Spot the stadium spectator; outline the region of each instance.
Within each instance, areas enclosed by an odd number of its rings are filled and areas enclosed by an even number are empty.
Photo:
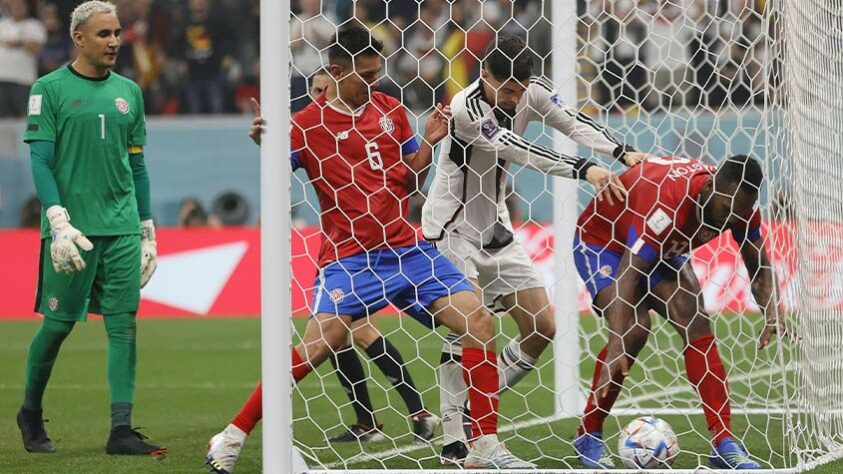
[[[20,218],[20,227],[30,229],[40,229],[41,223],[41,209],[42,207],[41,202],[37,195],[34,195],[27,200],[21,209]]]
[[[292,112],[296,112],[308,104],[310,100],[307,96],[307,81],[313,72],[323,67],[322,52],[328,45],[331,37],[335,32],[337,23],[331,13],[322,9],[320,0],[301,0],[301,10],[292,16],[290,26],[290,49],[292,57],[292,75],[290,87],[291,98],[293,101]]]
[[[212,215],[208,215],[200,201],[196,198],[187,198],[181,203],[178,223],[179,227],[186,228],[221,228],[222,224],[216,216]]]
[[[600,35],[606,41],[596,42],[593,49],[594,58],[599,65],[599,73],[603,80],[597,82],[598,92],[597,99],[601,106],[613,111],[623,111],[641,105],[645,98],[645,91],[650,89],[647,85],[649,81],[647,70],[644,66],[646,55],[638,46],[644,43],[647,36],[647,27],[640,17],[635,14],[636,5],[630,0],[623,0],[606,6],[605,21],[599,23]],[[591,15],[600,15],[600,11],[593,10]]]
[[[41,76],[53,71],[68,63],[75,52],[63,23],[59,16],[58,7],[54,4],[46,4],[41,10],[40,17],[45,29],[46,35],[46,40],[39,58],[38,71],[38,75]]]
[[[0,20],[0,69],[0,117],[22,117],[26,114],[28,91],[37,78],[38,66],[38,57],[46,40],[46,33],[43,25],[40,20],[30,17],[29,7],[25,0],[4,0],[3,4],[9,14]]]
[[[210,0],[189,0],[187,18],[181,28],[178,39],[181,61],[180,72],[190,79],[184,83],[184,96],[188,112],[192,114],[210,113],[219,114],[225,112],[227,87],[226,74],[234,65],[233,53],[237,40],[237,34],[224,17],[214,14],[210,6]]]
[[[247,73],[243,75],[237,85],[235,95],[235,99],[237,110],[242,114],[251,114],[250,98],[254,98],[260,101],[260,58],[258,57],[252,61],[248,69]]]
[[[690,23],[685,22],[685,10],[678,5],[668,2],[660,2],[651,15],[647,11],[647,41],[644,48],[646,65],[651,74],[650,80],[655,93],[647,97],[650,106],[654,108],[661,106],[671,107],[684,105],[686,101],[685,95],[689,88],[688,65],[690,61],[688,46],[693,36],[694,30]]]

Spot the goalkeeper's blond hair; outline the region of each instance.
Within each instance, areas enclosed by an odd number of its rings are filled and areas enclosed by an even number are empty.
[[[98,14],[103,13],[117,14],[117,10],[115,5],[108,2],[97,0],[91,0],[80,4],[74,9],[71,15],[70,32],[71,37],[73,37],[73,33],[77,30],[92,17]]]

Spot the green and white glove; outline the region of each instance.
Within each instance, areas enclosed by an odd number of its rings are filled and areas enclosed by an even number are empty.
[[[93,244],[77,229],[70,225],[70,218],[66,209],[58,205],[54,205],[46,210],[46,215],[51,227],[51,238],[50,253],[54,268],[56,272],[70,275],[74,272],[83,270],[86,265],[84,260],[80,254],[79,249],[90,252],[93,248]]]
[[[141,278],[140,285],[142,289],[151,278],[157,267],[157,247],[154,224],[150,218],[141,222],[142,233],[141,238]]]

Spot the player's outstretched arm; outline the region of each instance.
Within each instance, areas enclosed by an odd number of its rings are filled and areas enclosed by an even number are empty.
[[[616,292],[612,302],[604,313],[609,331],[605,363],[601,371],[598,383],[600,397],[604,398],[609,392],[611,380],[615,380],[621,374],[627,377],[629,370],[629,363],[625,353],[624,336],[635,322],[636,290],[642,275],[649,271],[651,263],[628,250],[623,255],[619,264],[618,273],[619,277],[614,284]]]
[[[763,243],[764,238],[760,237],[753,241],[745,240],[739,248],[746,268],[751,278],[751,292],[765,318],[765,324],[759,337],[758,349],[763,349],[769,344],[776,332],[782,337],[787,334],[792,335],[787,328],[785,319],[779,310],[779,304],[777,296],[777,281],[775,273]]]
[[[538,77],[534,77],[528,90],[530,103],[529,110],[536,112],[535,118],[547,125],[558,130],[580,145],[603,155],[612,157],[630,167],[634,166],[649,157],[650,153],[636,151],[634,147],[623,143],[605,128],[590,117],[565,104],[548,80]]]

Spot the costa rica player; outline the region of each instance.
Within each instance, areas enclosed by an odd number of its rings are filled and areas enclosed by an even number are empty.
[[[390,302],[431,329],[435,321],[460,334],[466,334],[462,359],[475,423],[475,438],[465,465],[482,468],[530,468],[535,466],[512,455],[496,438],[498,376],[491,315],[484,309],[466,278],[430,244],[417,241],[415,230],[406,220],[410,189],[415,190],[417,177],[423,175],[431,162],[432,146],[449,132],[442,110],[428,120],[424,143],[418,145],[400,101],[375,91],[382,68],[380,52],[383,43],[371,37],[369,31],[353,21],[340,27],[329,50],[331,84],[323,95],[293,117],[291,165],[305,168],[320,200],[323,237],[318,263],[320,270],[314,287],[313,316],[308,322],[301,344],[292,349],[293,377],[297,383],[347,342],[350,324],[386,306]],[[225,430],[212,438],[205,462],[214,473],[231,473],[246,437],[261,416],[261,393],[259,385],[238,415]]]
[[[595,312],[606,317],[609,330],[609,341],[599,354],[592,387],[575,443],[582,465],[593,468],[614,467],[602,440],[602,426],[620,392],[623,382],[650,332],[650,310],[656,311],[672,324],[685,343],[684,356],[688,380],[698,392],[713,442],[709,462],[713,467],[731,469],[757,469],[760,465],[749,458],[747,451],[733,437],[726,375],[704,305],[699,283],[688,262],[690,249],[705,244],[721,233],[731,231],[752,281],[752,293],[767,320],[760,337],[759,348],[765,347],[778,330],[784,331],[774,296],[776,280],[764,247],[757,201],[764,174],[758,163],[750,157],[739,155],[727,159],[717,168],[696,160],[675,158],[651,158],[625,172],[620,179],[629,192],[626,203],[592,200],[580,217],[574,244],[574,255],[577,269],[592,296]]]

